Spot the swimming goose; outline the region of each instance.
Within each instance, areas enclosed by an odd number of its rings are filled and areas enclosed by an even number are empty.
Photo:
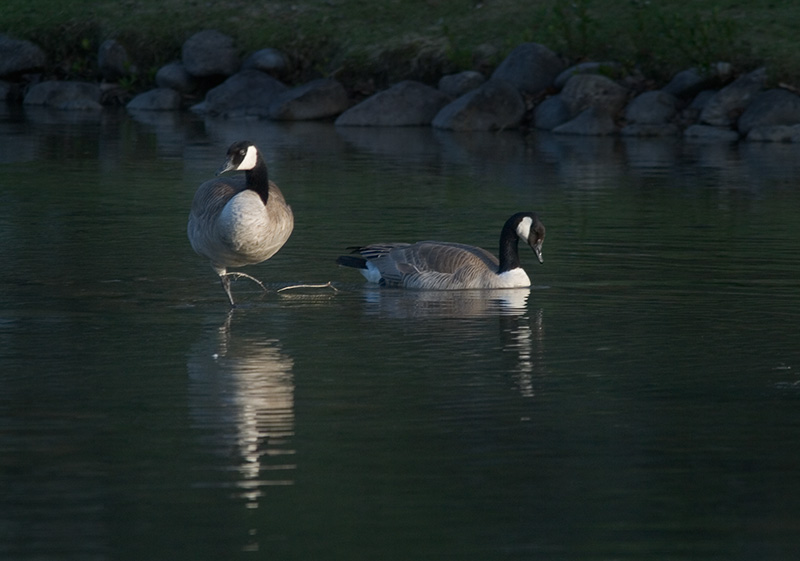
[[[195,252],[210,260],[212,267],[219,276],[231,306],[235,306],[230,287],[230,277],[244,277],[254,281],[264,288],[262,283],[249,275],[239,272],[228,272],[228,268],[260,263],[272,257],[284,244],[293,230],[293,214],[278,186],[268,179],[267,167],[257,147],[249,141],[239,141],[231,145],[227,152],[227,159],[216,173],[217,176],[228,171],[245,171],[244,177],[232,177],[228,179],[212,179],[201,184],[195,193],[190,212],[187,230],[190,243]]]
[[[521,212],[513,215],[505,223],[500,234],[499,260],[489,252],[481,248],[457,243],[426,241],[414,243],[380,243],[352,248],[355,255],[340,256],[337,260],[338,265],[359,269],[368,281],[387,286],[398,286],[407,288],[440,290],[517,288],[530,286],[530,279],[521,266],[518,251],[518,240],[523,240],[532,248],[539,262],[543,264],[542,247],[546,229],[535,213]]]

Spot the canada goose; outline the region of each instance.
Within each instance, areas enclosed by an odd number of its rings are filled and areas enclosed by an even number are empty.
[[[409,288],[442,290],[516,288],[530,286],[530,279],[521,266],[518,251],[518,240],[522,239],[532,248],[540,263],[543,263],[542,246],[545,235],[545,228],[535,213],[521,212],[513,215],[505,223],[500,234],[499,260],[489,252],[481,248],[457,243],[425,241],[412,244],[402,243],[379,243],[351,249],[361,257],[352,255],[342,256],[336,260],[339,265],[358,269],[369,281],[388,286],[399,286]]]
[[[211,179],[200,185],[194,196],[189,217],[187,231],[190,243],[195,252],[210,260],[212,267],[219,276],[231,305],[235,306],[230,287],[230,277],[242,277],[251,279],[264,288],[262,283],[249,275],[239,272],[227,272],[228,268],[260,263],[272,257],[284,244],[293,230],[293,215],[278,186],[268,179],[267,167],[257,147],[249,141],[239,141],[231,145],[227,152],[227,159],[216,173],[217,176],[228,171],[245,171],[244,177],[233,177],[229,179]]]

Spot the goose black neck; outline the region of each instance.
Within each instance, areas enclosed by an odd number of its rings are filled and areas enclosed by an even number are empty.
[[[514,269],[521,267],[518,250],[518,245],[519,239],[515,228],[506,223],[501,232],[499,250],[499,262],[498,275]]]
[[[251,169],[246,171],[246,184],[247,188],[252,190],[259,194],[260,197],[265,205],[267,204],[269,193],[269,183],[267,166],[258,154],[256,165]]]

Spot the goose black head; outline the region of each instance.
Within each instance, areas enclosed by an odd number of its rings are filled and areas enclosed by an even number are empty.
[[[216,173],[217,176],[228,171],[248,171],[254,169],[258,163],[259,159],[259,153],[257,148],[252,142],[246,141],[239,141],[234,143],[228,148],[226,160]]]
[[[539,219],[536,213],[527,212],[516,215],[517,222],[516,229],[517,235],[531,247],[540,263],[543,263],[542,247],[545,236],[545,227]]]

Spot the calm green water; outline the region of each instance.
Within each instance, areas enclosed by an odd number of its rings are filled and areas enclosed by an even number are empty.
[[[694,559],[800,559],[800,159],[794,146],[522,137],[518,133],[454,135],[422,129],[336,130],[328,124],[281,126],[259,122],[200,121],[194,118],[23,114],[0,109],[0,544],[0,558],[14,560],[460,559],[635,560]],[[296,216],[296,231],[280,254],[247,271],[265,281],[270,293],[242,280],[233,285],[240,307],[231,312],[211,268],[191,251],[184,231],[194,188],[217,169],[230,142],[247,137],[260,144]],[[433,238],[478,244],[494,250],[502,221],[518,210],[537,210],[548,229],[543,265],[522,254],[535,289],[495,293],[418,293],[368,288],[356,272],[335,267],[334,260],[347,245]],[[283,285],[331,281],[339,289],[305,289],[276,294]]]

